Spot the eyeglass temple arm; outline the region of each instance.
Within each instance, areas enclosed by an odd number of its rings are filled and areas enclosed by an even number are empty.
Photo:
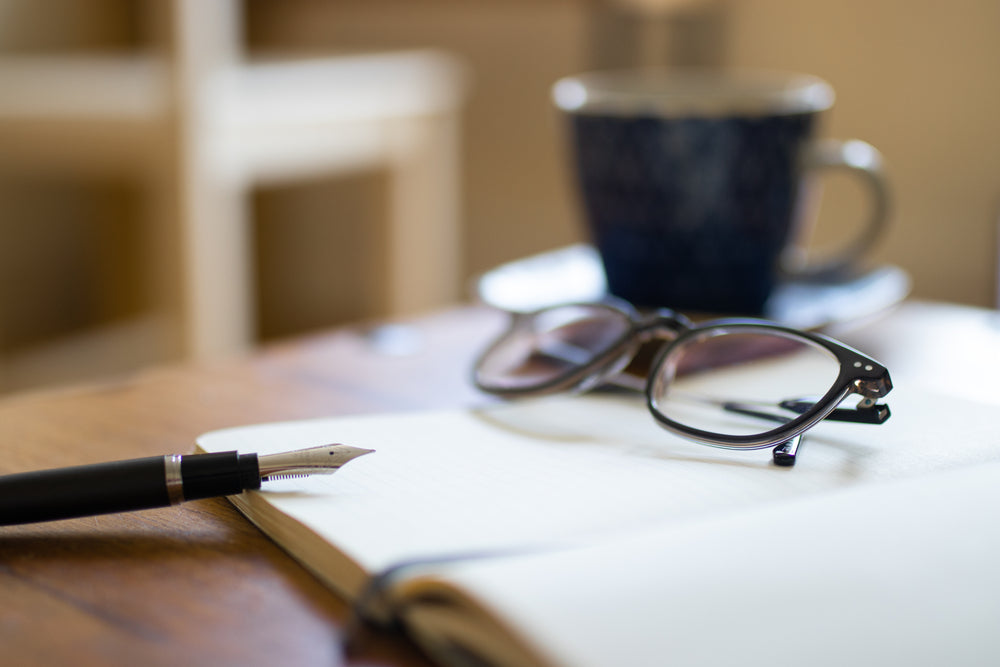
[[[888,405],[877,403],[875,398],[865,398],[860,401],[855,408],[836,408],[823,419],[827,420],[858,423],[880,424],[886,421],[891,415]],[[727,411],[783,423],[787,423],[791,419],[786,416],[765,411],[766,406],[757,406],[737,401],[727,401],[722,404],[723,409]],[[817,401],[805,398],[795,398],[782,401],[775,406],[797,414],[803,414],[813,407]]]
[[[773,448],[772,455],[775,465],[789,467],[795,464],[797,452],[803,436],[799,434],[779,444]],[[791,419],[785,416],[770,413],[755,409],[749,406],[733,402],[722,403],[723,410],[781,423],[788,423]]]
[[[824,419],[834,421],[873,424],[882,424],[892,415],[888,405],[877,403],[875,398],[865,397],[853,408],[836,408]],[[815,405],[815,401],[803,398],[781,400],[780,407],[798,414],[803,414]]]
[[[887,405],[877,403],[875,398],[863,398],[855,408],[836,408],[824,419],[860,423],[880,424],[889,418],[890,412]],[[802,438],[801,434],[776,446],[772,451],[773,460],[776,465],[785,467],[794,466],[796,459],[797,450]],[[735,402],[727,402],[722,405],[725,410],[780,423],[786,423],[790,421],[788,417],[767,412]],[[815,401],[807,399],[787,399],[780,402],[778,406],[801,415],[815,405]]]
[[[772,451],[772,456],[774,464],[778,466],[787,467],[793,466],[796,461],[797,450],[804,435],[800,434],[774,447]]]

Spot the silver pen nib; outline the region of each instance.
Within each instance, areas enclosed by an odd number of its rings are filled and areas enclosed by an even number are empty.
[[[302,477],[317,474],[331,474],[352,460],[374,451],[341,444],[331,444],[275,454],[262,455],[258,457],[259,473],[262,481]]]

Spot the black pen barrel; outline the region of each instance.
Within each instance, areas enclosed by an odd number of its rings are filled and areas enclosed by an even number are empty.
[[[261,484],[257,454],[245,454],[241,455],[234,451],[183,456],[181,467],[184,500],[188,500],[236,494],[248,489],[259,489]]]
[[[165,475],[165,460],[163,456],[152,457],[66,468],[28,472],[0,477],[0,525],[7,525],[69,518],[166,506],[170,504]]]
[[[261,488],[257,454],[240,455],[236,451],[182,456],[160,456],[16,474],[0,477],[0,526],[162,507],[182,501],[240,493],[244,490]]]

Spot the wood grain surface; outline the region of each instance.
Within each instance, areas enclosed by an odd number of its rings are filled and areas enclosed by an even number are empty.
[[[190,502],[176,507],[23,526],[0,527],[0,664],[187,665],[422,665],[427,663],[407,641],[387,635],[363,636],[358,653],[345,659],[342,635],[349,608],[240,515],[224,498]],[[212,429],[265,421],[485,403],[466,380],[476,350],[502,326],[502,316],[487,310],[469,309],[446,312],[397,327],[356,327],[270,347],[253,356],[211,364],[162,368],[92,386],[10,397],[0,402],[0,474],[157,454],[192,452],[195,436]]]

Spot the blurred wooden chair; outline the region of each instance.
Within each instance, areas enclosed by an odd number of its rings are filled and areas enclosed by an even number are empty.
[[[165,38],[146,55],[9,57],[0,60],[0,160],[19,169],[120,175],[139,181],[147,197],[151,233],[145,247],[149,300],[158,312],[154,345],[184,356],[203,358],[239,352],[253,344],[255,315],[248,196],[254,186],[377,168],[389,173],[389,224],[384,251],[389,268],[387,301],[390,312],[404,314],[446,303],[459,296],[458,125],[464,89],[464,69],[449,54],[428,50],[301,59],[249,60],[242,51],[241,4],[236,0],[175,0],[149,6]]]

